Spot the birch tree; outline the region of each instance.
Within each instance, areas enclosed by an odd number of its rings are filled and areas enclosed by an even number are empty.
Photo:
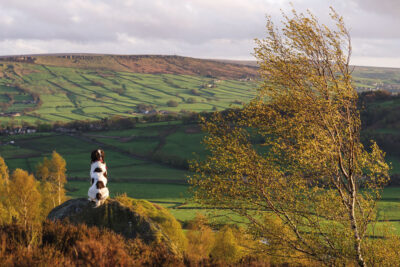
[[[62,203],[65,199],[65,191],[64,186],[67,181],[66,178],[66,161],[54,150],[50,159],[44,158],[43,162],[39,163],[36,169],[36,175],[40,178],[42,182],[43,192],[46,192],[46,199],[53,201],[53,207],[63,204]]]
[[[204,140],[211,154],[205,161],[192,161],[191,167],[196,173],[190,180],[197,201],[204,205],[228,209],[246,218],[255,237],[266,240],[263,250],[271,255],[315,260],[327,265],[350,264],[367,266],[367,243],[371,241],[367,229],[376,219],[376,203],[380,196],[381,189],[388,180],[388,166],[384,160],[384,154],[374,142],[366,149],[360,141],[360,116],[357,106],[358,95],[352,84],[350,60],[352,49],[350,35],[341,17],[332,9],[331,16],[334,27],[322,26],[313,14],[292,12],[290,16],[283,14],[282,28],[278,29],[271,19],[267,17],[266,38],[256,41],[255,55],[258,61],[262,81],[256,98],[242,109],[217,113],[210,119],[203,119],[203,128],[208,134]]]
[[[18,220],[25,228],[39,222],[40,216],[40,212],[41,196],[38,189],[39,183],[35,179],[33,175],[21,169],[16,169],[12,174],[10,183],[9,184],[9,192],[8,197],[10,205],[15,211]]]

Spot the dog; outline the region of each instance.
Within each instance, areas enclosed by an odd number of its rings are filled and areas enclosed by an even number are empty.
[[[95,202],[97,207],[101,205],[109,196],[109,191],[106,186],[108,181],[107,176],[107,169],[105,161],[105,154],[103,150],[98,149],[91,152],[91,165],[90,172],[91,182],[91,186],[88,191],[89,200]]]

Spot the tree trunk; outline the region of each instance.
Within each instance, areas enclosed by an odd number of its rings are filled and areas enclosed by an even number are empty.
[[[351,195],[351,200],[349,213],[351,226],[354,236],[354,247],[356,254],[356,260],[359,266],[366,266],[365,262],[362,255],[361,246],[361,240],[358,229],[357,222],[355,214],[355,206],[356,194],[355,190],[354,190]]]
[[[58,182],[58,205],[61,205],[61,184],[59,179]]]
[[[27,227],[27,216],[28,218],[27,213],[28,213],[27,210],[27,206],[24,202],[23,210],[24,212],[23,217],[24,225],[24,229],[28,228]]]

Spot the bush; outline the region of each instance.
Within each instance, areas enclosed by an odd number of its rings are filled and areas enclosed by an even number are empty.
[[[239,105],[243,105],[244,103],[242,101],[238,100],[235,100],[231,103]]]
[[[174,100],[169,100],[167,103],[167,106],[170,107],[176,107],[180,104],[176,101]]]
[[[200,94],[200,92],[196,89],[191,89],[190,92],[192,95],[199,96]]]
[[[139,112],[143,113],[147,111],[150,111],[154,109],[154,106],[152,105],[141,103],[140,105],[139,103],[136,107],[136,110]]]
[[[202,214],[197,214],[194,220],[189,223],[189,230],[186,235],[188,240],[188,245],[186,253],[189,258],[197,262],[205,260],[209,258],[215,242],[215,236],[212,229],[207,225],[207,219]]]
[[[237,241],[233,233],[231,228],[225,225],[216,235],[214,248],[213,246],[211,253],[212,258],[218,261],[223,261],[228,263],[232,263],[236,262],[240,259],[241,255],[241,249],[237,242]]]
[[[195,98],[190,97],[190,98],[187,99],[186,102],[192,104],[192,103],[196,103],[197,102]]]

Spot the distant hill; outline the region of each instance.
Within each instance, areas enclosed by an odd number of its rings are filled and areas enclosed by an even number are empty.
[[[146,55],[129,56],[86,54],[55,54],[53,55],[38,55],[6,56],[0,57],[0,121],[1,125],[12,124],[46,122],[84,120],[96,120],[113,116],[134,117],[158,113],[180,113],[222,110],[234,105],[239,106],[253,98],[255,94],[258,80],[256,67],[187,57]]]
[[[234,106],[238,107],[249,101],[255,96],[259,78],[255,61],[199,59],[189,57],[158,55],[113,55],[91,54],[48,54],[44,55],[28,55],[0,56],[0,125],[45,122],[85,120],[96,120],[116,115],[126,117],[135,117],[150,113],[182,113],[221,110]],[[356,67],[353,74],[354,86],[359,91],[387,90],[396,93],[400,92],[400,69],[364,67]]]
[[[257,61],[255,60],[237,60],[219,59],[210,59],[212,60],[224,63],[235,64],[248,66],[253,67],[258,67]]]
[[[34,55],[12,56],[6,56],[0,57],[0,61],[7,61],[36,64],[40,65],[64,67],[115,71],[122,72],[128,72],[148,74],[169,74],[194,75],[219,78],[224,79],[241,79],[251,77],[253,78],[257,76],[257,67],[237,63],[239,62],[224,62],[220,61],[178,56],[150,55],[110,55],[88,54],[50,54],[48,55]]]

